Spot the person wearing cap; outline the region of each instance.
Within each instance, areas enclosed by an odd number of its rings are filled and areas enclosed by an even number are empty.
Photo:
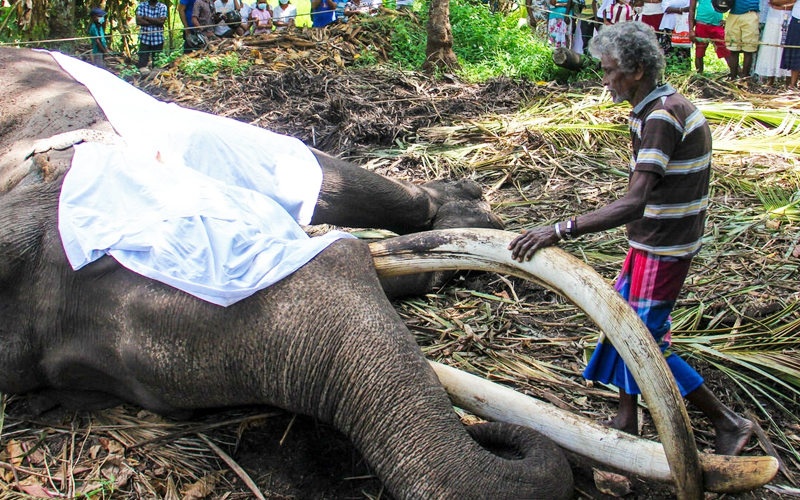
[[[283,30],[293,28],[295,25],[295,18],[297,14],[297,10],[295,6],[289,3],[289,0],[279,0],[279,5],[274,8],[273,13],[273,24],[277,30]]]
[[[89,35],[92,41],[92,63],[97,66],[105,69],[105,56],[109,51],[106,44],[104,26],[106,12],[99,8],[93,8],[90,12],[91,22],[89,29]]]
[[[141,69],[147,67],[152,55],[153,61],[155,58],[155,54],[163,50],[164,40],[164,31],[163,27],[167,17],[167,6],[157,0],[145,0],[139,4],[136,10],[136,23],[140,27],[139,42],[139,54],[137,67]]]

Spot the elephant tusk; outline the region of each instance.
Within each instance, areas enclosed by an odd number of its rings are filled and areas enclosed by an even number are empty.
[[[443,386],[449,394],[454,405],[467,410],[483,418],[526,426],[543,433],[563,448],[620,470],[659,481],[671,481],[672,477],[662,444],[640,438],[599,424],[589,419],[522,394],[512,389],[446,365],[429,361]],[[705,490],[722,493],[731,493],[756,489],[771,481],[779,469],[779,461],[770,456],[726,456],[701,453],[699,457],[702,470]]]
[[[432,271],[466,269],[493,271],[512,275],[542,283],[570,299],[586,313],[610,339],[637,381],[660,436],[678,496],[681,500],[698,500],[703,498],[703,481],[699,458],[686,409],[670,371],[653,338],[629,305],[591,268],[563,251],[552,247],[539,250],[530,261],[519,263],[513,260],[507,247],[516,234],[492,229],[457,229],[417,233],[372,243],[370,247],[378,274],[383,277]]]

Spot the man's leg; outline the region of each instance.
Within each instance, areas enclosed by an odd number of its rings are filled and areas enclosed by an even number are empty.
[[[744,78],[749,77],[753,61],[754,52],[746,52],[745,50],[743,58],[742,70],[740,76],[740,77]]]
[[[606,426],[614,428],[633,435],[638,435],[638,394],[626,394],[621,388],[619,391],[619,406],[617,415],[607,420],[599,422]]]
[[[737,79],[739,74],[739,57],[740,51],[732,51],[729,59],[730,75],[730,79],[733,80]]]
[[[137,68],[142,68],[147,66],[150,54],[150,46],[140,42],[139,49]]]
[[[704,70],[704,62],[703,57],[697,56],[695,58],[695,62],[696,72],[701,75],[703,74]]]
[[[705,383],[686,395],[687,399],[696,406],[708,417],[715,428],[716,435],[715,446],[715,453],[722,455],[739,455],[752,434],[754,425],[751,421],[739,416],[721,402],[708,388]]]
[[[708,43],[699,42],[695,44],[695,67],[698,74],[702,74],[704,71],[704,58]]]

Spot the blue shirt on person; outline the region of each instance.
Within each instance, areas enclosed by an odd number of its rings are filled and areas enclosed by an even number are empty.
[[[736,0],[733,6],[730,11],[730,14],[737,15],[744,14],[751,11],[758,12],[760,11],[760,0]]]
[[[186,6],[185,11],[188,26],[186,28],[194,27],[192,19],[193,15],[193,7],[197,0],[180,0],[179,3]]]
[[[328,0],[322,0],[317,8],[312,10],[312,21],[313,27],[323,27],[335,21],[336,17],[336,13],[335,9]]]

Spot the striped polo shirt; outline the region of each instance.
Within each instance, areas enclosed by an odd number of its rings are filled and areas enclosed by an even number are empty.
[[[693,256],[700,251],[707,208],[711,165],[712,140],[710,128],[703,114],[688,100],[677,92],[668,83],[657,88],[632,110],[629,121],[633,152],[630,168],[630,174],[637,170],[657,173],[660,178],[647,200],[644,216],[640,219],[627,224],[629,246],[655,254],[682,257]]]

